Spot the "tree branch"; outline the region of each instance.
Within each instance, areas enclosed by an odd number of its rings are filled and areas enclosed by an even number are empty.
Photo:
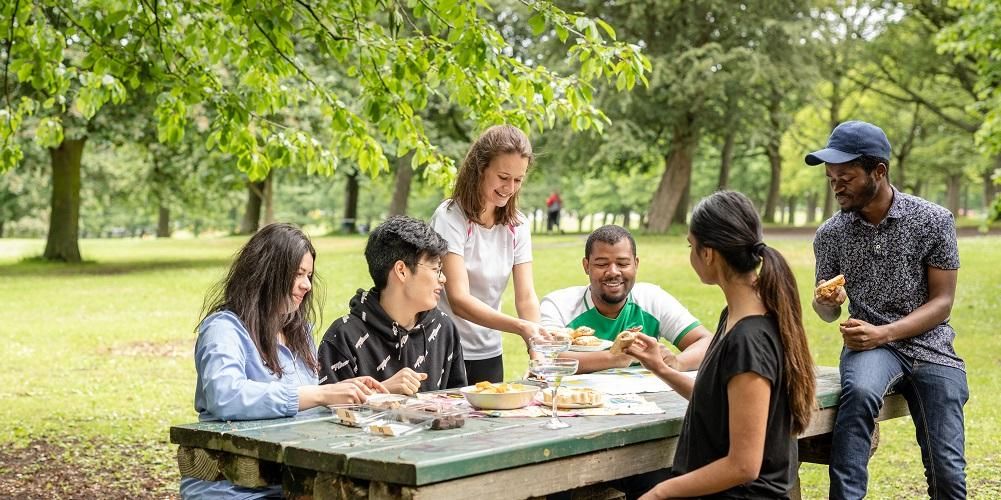
[[[4,68],[3,71],[3,88],[7,105],[8,111],[6,118],[9,130],[13,133],[13,128],[11,124],[13,109],[10,98],[12,92],[8,91],[8,76],[9,64],[12,54],[12,49],[14,33],[14,26],[19,6],[20,0],[15,0],[9,28],[9,35],[6,41]]]
[[[880,67],[880,71],[885,75],[887,81],[888,81],[901,90],[910,97],[901,96],[879,89],[872,85],[858,80],[854,77],[848,75],[848,78],[863,87],[895,100],[908,103],[917,103],[923,106],[927,109],[940,117],[945,121],[969,133],[974,133],[980,128],[980,124],[976,123],[972,123],[952,116],[946,113],[944,109],[904,85],[895,78],[884,68]]]
[[[441,16],[437,11],[427,4],[425,0],[419,0],[422,5],[429,11],[433,13],[436,17],[450,29],[454,29],[456,28],[443,18]]]
[[[284,60],[295,69],[298,74],[305,80],[316,90],[321,90],[318,84],[300,67],[278,48],[276,44],[260,25],[257,20],[248,9],[247,14],[251,16],[252,22],[257,29],[264,37],[268,42],[274,51]]]
[[[313,8],[302,0],[295,0],[296,3],[303,7],[326,33],[335,41],[352,41],[355,39],[352,38],[334,34],[323,22],[319,17]]]

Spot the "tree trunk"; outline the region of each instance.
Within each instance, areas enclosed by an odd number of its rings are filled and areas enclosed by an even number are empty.
[[[812,193],[807,196],[806,203],[807,203],[806,214],[806,222],[809,224],[815,223],[817,220],[817,216],[816,211],[818,207],[818,201],[819,195],[816,193]]]
[[[960,209],[963,216],[968,218],[969,214],[969,197],[970,193],[969,184],[963,184],[962,191],[961,200],[961,205]]]
[[[994,167],[982,173],[982,179],[984,184],[983,205],[985,211],[989,213],[997,193],[997,185],[992,178],[993,173],[996,171],[1001,171],[1001,154],[994,157]]]
[[[843,73],[840,69],[835,69],[830,80],[832,84],[832,91],[829,109],[829,130],[833,131],[840,123],[840,110],[843,100],[840,87]],[[824,196],[823,211],[821,215],[821,219],[825,220],[834,214],[834,199],[832,189],[828,181],[824,180]],[[825,168],[821,165],[816,168]]]
[[[161,204],[158,209],[158,220],[156,237],[161,238],[168,238],[171,236],[170,225],[170,209],[167,207]]]
[[[724,190],[728,188],[730,172],[731,172],[736,138],[736,127],[732,127],[727,130],[726,134],[721,152],[721,160],[720,169],[717,186],[717,190]]]
[[[584,230],[584,221],[586,217],[582,212],[581,212],[577,214],[578,226],[578,231],[583,232]]]
[[[397,158],[393,196],[389,208],[389,215],[406,215],[408,206],[408,200],[411,189],[413,174],[412,161],[414,154],[413,150],[405,155]]]
[[[780,202],[780,190],[782,169],[781,147],[782,135],[785,128],[785,122],[782,108],[783,94],[772,85],[768,100],[768,128],[766,132],[767,140],[765,147],[765,151],[769,161],[770,173],[769,188],[765,204],[764,217],[764,222],[775,222],[775,211]]]
[[[56,148],[49,148],[52,171],[52,180],[51,209],[47,241],[43,256],[47,260],[71,262],[78,262],[82,261],[79,249],[79,219],[81,176],[81,160],[86,138],[79,139],[66,139]]]
[[[690,199],[690,191],[691,183],[689,183],[685,188],[677,209],[672,220],[672,224],[687,225],[687,213],[691,204]]]
[[[697,133],[693,130],[690,118],[687,124],[681,125],[675,129],[669,153],[665,156],[665,169],[651,204],[649,215],[649,231],[656,233],[663,233],[668,230],[686,190],[690,185],[692,169],[692,161],[698,140]]]
[[[911,125],[906,136],[894,148],[896,158],[894,160],[890,178],[894,180],[893,184],[900,190],[905,192],[909,192],[906,187],[906,168],[909,157],[917,141],[921,127],[920,115],[921,105],[918,103],[914,103],[911,122]]]
[[[5,221],[1,220],[0,221],[0,238],[3,238],[4,236],[4,225]]]
[[[954,217],[959,217],[959,213],[961,189],[961,182],[962,174],[950,174],[947,180],[946,203],[948,208]]]
[[[347,234],[353,234],[357,232],[357,223],[358,203],[360,186],[358,177],[360,172],[354,170],[347,176],[347,180],[345,188],[345,203],[344,216],[341,226],[341,231]]]
[[[623,211],[623,222],[622,227],[629,229],[631,222],[631,211],[627,209],[627,210]]]
[[[266,188],[265,181],[253,182],[247,181],[247,191],[248,195],[243,216],[238,234],[248,235],[256,233],[259,228],[260,223],[261,209],[263,202],[264,192]]]
[[[788,208],[787,221],[787,225],[793,226],[796,224],[795,220],[795,216],[798,200],[796,196],[790,196],[788,199],[787,210]]]
[[[267,225],[275,222],[274,209],[274,171],[270,170],[264,182],[263,197],[262,201],[264,208],[264,217],[263,224]]]
[[[775,210],[778,205],[780,196],[781,170],[780,137],[777,138],[773,136],[766,147],[766,152],[770,166],[770,174],[769,188],[764,208],[763,221],[768,222],[775,222]]]

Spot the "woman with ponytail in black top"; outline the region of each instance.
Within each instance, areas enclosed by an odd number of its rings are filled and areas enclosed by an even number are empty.
[[[670,368],[661,357],[655,341],[641,336],[626,351],[690,401],[683,425],[669,479],[659,483],[641,499],[685,497],[744,498],[787,498],[796,480],[798,463],[797,436],[806,428],[815,405],[815,373],[804,330],[796,282],[784,257],[762,241],[761,223],[752,202],[742,193],[722,191],[701,200],[693,211],[688,236],[691,264],[703,283],[720,286],[728,303],[721,315],[717,332],[694,380]]]

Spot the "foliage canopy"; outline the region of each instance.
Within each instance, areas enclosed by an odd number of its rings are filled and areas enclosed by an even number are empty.
[[[154,97],[158,140],[167,143],[178,143],[192,122],[209,147],[237,157],[237,166],[254,180],[265,177],[272,168],[297,165],[312,173],[332,173],[341,161],[351,161],[370,174],[388,169],[386,152],[400,156],[413,150],[413,165],[425,165],[431,178],[447,183],[454,170],[453,161],[430,141],[420,112],[436,101],[459,106],[476,124],[511,123],[524,128],[553,126],[558,119],[566,119],[575,130],[602,129],[608,118],[591,104],[593,79],[614,79],[624,89],[645,81],[651,66],[637,45],[617,41],[615,31],[605,21],[563,11],[547,1],[521,0],[531,14],[530,25],[537,33],[548,31],[570,45],[565,55],[570,66],[581,66],[577,74],[562,74],[516,56],[502,33],[481,14],[490,7],[485,1],[429,0],[227,0],[141,1],[115,0],[13,0],[0,8],[0,18],[10,22],[2,30],[4,100],[0,109],[0,173],[17,165],[24,155],[17,138],[30,136],[42,146],[55,147],[66,137],[87,136],[87,123],[108,104],[122,104],[140,92]]]

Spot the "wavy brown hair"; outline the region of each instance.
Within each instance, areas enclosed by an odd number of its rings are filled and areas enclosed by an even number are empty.
[[[311,289],[304,297],[298,308],[290,314],[286,311],[290,302],[292,290],[302,259],[307,252],[313,257],[315,267],[316,251],[308,237],[293,224],[275,223],[262,228],[238,251],[226,277],[210,290],[203,305],[202,319],[216,312],[229,311],[239,317],[248,331],[265,365],[280,379],[284,374],[278,358],[278,333],[284,333],[286,345],[296,357],[303,360],[315,373],[318,368],[315,349],[309,338],[316,314],[313,301],[314,291],[320,293],[318,288]],[[316,282],[315,272],[310,282]]]
[[[481,189],[483,172],[494,158],[504,154],[517,154],[529,160],[530,166],[534,160],[534,155],[530,141],[523,131],[511,125],[496,125],[483,132],[470,147],[459,170],[450,203],[457,204],[468,220],[482,224],[479,214],[483,208]],[[517,216],[517,202],[519,193],[515,193],[504,207],[497,207],[495,213],[495,223],[503,225],[516,225],[520,223]]]
[[[755,286],[769,314],[776,319],[782,341],[786,384],[793,416],[793,430],[797,435],[805,430],[815,407],[815,370],[802,320],[802,310],[795,278],[782,254],[764,244],[760,219],[751,201],[742,193],[731,191],[720,191],[701,200],[693,210],[689,230],[697,246],[716,249],[734,273],[748,273],[760,268]]]

